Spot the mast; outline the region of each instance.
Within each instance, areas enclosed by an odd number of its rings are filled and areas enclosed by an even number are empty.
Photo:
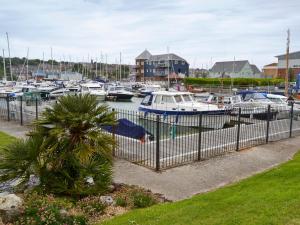
[[[170,60],[169,55],[170,57],[169,51],[169,47],[167,47],[168,61],[168,89],[169,91],[170,81],[170,76],[169,78],[170,74]]]
[[[53,57],[52,46],[51,48],[51,62],[52,60],[51,65],[51,72],[53,75]]]
[[[122,79],[122,54],[120,51],[120,77],[119,81],[123,80]]]
[[[6,72],[5,59],[5,51],[3,48],[2,52],[3,50],[3,67],[4,71],[3,69],[4,73],[3,81],[7,81]]]
[[[96,60],[96,67],[95,78],[97,78],[98,69],[97,62],[97,56],[95,62]]]
[[[288,78],[289,74],[289,53],[290,37],[290,31],[288,28],[287,33],[287,42],[286,57],[286,69],[285,84],[285,96],[288,97],[288,88],[289,76]]]
[[[106,57],[106,78],[108,81],[108,74],[107,61],[107,54],[105,55]]]
[[[11,62],[10,47],[9,41],[8,32],[6,32],[7,41],[8,49],[9,62],[10,66],[10,75],[11,81],[13,81],[12,68]]]
[[[45,73],[44,60],[44,51],[43,54],[43,60],[42,64],[43,72]]]
[[[27,50],[27,55],[26,59],[27,57],[26,70],[26,82],[28,79],[28,63],[29,59],[28,61],[29,53],[29,47]]]

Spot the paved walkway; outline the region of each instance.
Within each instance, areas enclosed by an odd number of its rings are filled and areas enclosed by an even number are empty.
[[[203,193],[245,178],[257,173],[271,168],[292,158],[295,153],[300,149],[300,137],[298,137],[255,147],[240,152],[236,152],[213,158],[208,160],[187,165],[171,169],[158,173],[137,165],[128,162],[124,160],[116,160],[114,168],[114,181],[127,184],[138,185],[151,190],[154,192],[163,194],[167,198],[171,200],[179,200],[187,198],[199,193]],[[19,124],[4,122],[0,120],[0,130],[17,137],[24,137],[29,128],[24,126],[22,128]]]
[[[163,194],[167,198],[174,201],[188,198],[196,194],[206,192],[248,177],[259,172],[269,169],[292,158],[295,153],[300,149],[300,137],[289,139],[271,143],[267,145],[263,145],[239,152],[232,153],[204,161],[191,164],[167,170],[160,173],[157,173],[143,167],[135,165],[123,160],[116,160],[114,168],[114,178],[115,182],[125,183],[134,185],[138,185],[151,190],[154,192]]]

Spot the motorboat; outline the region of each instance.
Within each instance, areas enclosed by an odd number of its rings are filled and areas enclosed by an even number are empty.
[[[117,101],[130,101],[134,95],[135,94],[131,91],[132,90],[123,86],[111,86],[108,88],[107,95],[108,99],[114,100]]]
[[[49,95],[50,99],[55,99],[62,96],[67,95],[71,92],[70,91],[68,88],[60,88],[56,89],[52,91],[50,91]]]
[[[170,122],[178,124],[182,126],[191,126],[195,127],[199,126],[199,115],[202,114],[202,127],[217,129],[223,128],[226,122],[228,122],[229,117],[223,116],[228,112],[224,107],[220,107],[217,105],[194,101],[192,94],[190,92],[166,91],[160,91],[158,92],[153,92],[145,97],[141,103],[139,107],[139,111],[144,113],[145,115],[150,114],[162,115],[171,118]]]
[[[100,83],[96,82],[89,82],[91,83],[86,83],[80,84],[81,90],[80,92],[83,94],[89,94],[93,96],[96,96],[98,102],[99,101],[105,101],[106,95],[106,93],[104,89],[104,85]]]
[[[138,91],[138,97],[144,97],[152,93],[153,92],[157,91],[161,91],[162,89],[160,85],[145,85],[145,87],[140,88]]]

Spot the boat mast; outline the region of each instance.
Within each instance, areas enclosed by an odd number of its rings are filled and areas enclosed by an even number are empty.
[[[119,81],[123,80],[122,79],[122,54],[120,51],[120,77]]]
[[[168,61],[168,87],[167,85],[169,91],[170,86],[169,88],[170,84],[170,59],[169,55],[170,57],[169,51],[169,47],[167,47]]]
[[[52,46],[51,48],[51,62],[52,60],[51,65],[51,72],[53,75],[53,55]]]
[[[43,54],[43,62],[42,63],[43,73],[45,73],[44,60],[44,51]]]
[[[7,81],[6,72],[5,59],[5,51],[3,48],[3,68],[4,74],[3,81],[7,82],[5,81]]]
[[[8,32],[6,32],[7,41],[8,49],[9,62],[10,66],[10,73],[11,81],[13,81],[12,68],[11,62],[10,47],[9,41]]]
[[[108,81],[108,74],[107,61],[107,54],[105,55],[106,57],[106,66],[105,64],[106,68],[106,78]]]
[[[286,69],[285,84],[285,96],[288,97],[288,91],[289,75],[289,53],[290,37],[290,31],[288,28],[287,33],[287,42],[286,57]]]
[[[97,64],[97,56],[95,62],[96,60],[96,67],[95,78],[97,78],[98,69]]]
[[[27,54],[26,59],[27,57],[26,70],[26,82],[28,79],[28,63],[29,59],[28,61],[29,53],[29,48],[27,48]]]

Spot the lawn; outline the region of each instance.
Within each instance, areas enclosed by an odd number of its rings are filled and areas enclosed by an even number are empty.
[[[15,138],[2,132],[0,132],[0,148],[3,147],[8,144],[12,142]]]
[[[254,176],[233,185],[222,188],[212,192],[195,196],[190,199],[178,202],[158,205],[145,209],[139,210],[135,210],[106,222],[102,223],[104,225],[194,225],[205,224],[209,225],[218,224],[226,225],[241,224],[245,224],[249,225],[254,224],[284,224],[289,225],[296,224],[300,224],[300,154],[298,153],[292,160],[278,167],[271,170]]]

